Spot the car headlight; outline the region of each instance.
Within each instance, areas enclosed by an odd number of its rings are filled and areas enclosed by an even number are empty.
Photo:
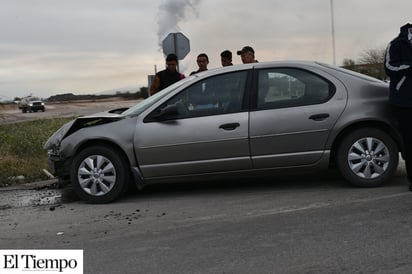
[[[76,120],[73,120],[65,124],[59,129],[48,139],[44,145],[44,149],[51,150],[56,150],[60,147],[60,143],[75,121]]]

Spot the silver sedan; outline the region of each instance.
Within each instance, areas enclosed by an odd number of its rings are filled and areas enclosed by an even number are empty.
[[[396,170],[401,145],[397,130],[391,116],[388,101],[388,85],[382,81],[336,67],[315,62],[294,62],[290,61],[249,64],[211,70],[184,79],[128,109],[115,110],[78,118],[63,126],[45,144],[49,157],[49,163],[53,173],[63,181],[70,181],[78,195],[87,202],[104,203],[113,201],[125,191],[129,183],[134,182],[139,187],[156,182],[207,179],[239,176],[272,175],[301,172],[318,172],[335,166],[352,185],[368,187],[382,185]]]

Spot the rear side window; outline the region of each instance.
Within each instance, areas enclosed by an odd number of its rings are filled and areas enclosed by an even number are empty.
[[[332,84],[324,78],[310,72],[304,70],[288,68],[277,68],[275,69],[271,69],[259,70],[258,75],[257,110],[291,107],[317,104],[321,104],[327,101],[333,95],[334,89]]]

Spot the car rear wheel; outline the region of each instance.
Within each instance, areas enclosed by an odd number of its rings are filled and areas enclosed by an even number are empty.
[[[345,179],[353,185],[365,187],[373,187],[382,185],[395,171],[398,165],[399,158],[397,146],[391,137],[383,131],[375,128],[364,128],[352,132],[345,136],[342,141],[338,146],[336,162],[339,170]]]
[[[71,173],[71,180],[73,184],[73,187],[77,195],[84,200],[91,203],[106,203],[111,202],[120,197],[126,189],[129,179],[129,172],[128,165],[123,156],[114,149],[102,146],[95,146],[84,149],[74,158]]]

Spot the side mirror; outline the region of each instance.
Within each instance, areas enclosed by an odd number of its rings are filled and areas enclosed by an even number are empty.
[[[160,112],[154,115],[153,114],[153,118],[160,120],[165,120],[172,119],[179,115],[178,107],[175,105],[169,105],[164,108],[160,110]]]

